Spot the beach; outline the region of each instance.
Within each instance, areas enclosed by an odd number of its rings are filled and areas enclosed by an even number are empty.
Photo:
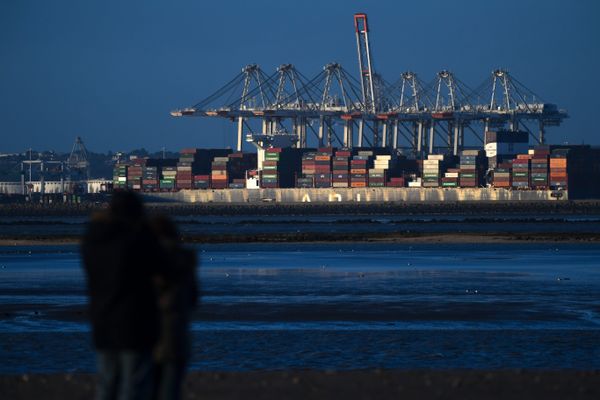
[[[263,371],[236,373],[210,372],[202,373],[196,372],[188,374],[184,387],[184,398],[213,400],[254,399],[275,400],[284,399],[416,399],[420,400],[439,399],[508,399],[512,400],[531,399],[561,400],[566,399],[597,399],[600,395],[600,372],[562,371],[525,371],[521,370],[499,371],[415,371],[369,370],[360,371]],[[14,400],[37,399],[64,399],[67,392],[69,400],[93,398],[95,379],[94,375],[60,374],[45,375],[26,375],[0,376],[0,390],[5,398]]]
[[[223,399],[399,398],[432,399],[508,398],[597,399],[599,383],[598,355],[597,264],[600,239],[599,214],[590,209],[547,214],[545,209],[531,216],[520,210],[478,214],[464,211],[422,214],[403,213],[347,214],[257,214],[173,212],[186,244],[196,250],[200,260],[199,279],[203,291],[202,304],[193,317],[193,355],[184,398]],[[64,214],[50,215],[10,215],[0,222],[0,287],[0,354],[4,360],[0,373],[0,392],[9,399],[93,397],[95,368],[78,247],[88,216]]]

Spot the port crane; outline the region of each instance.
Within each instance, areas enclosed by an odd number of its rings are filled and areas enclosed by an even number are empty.
[[[558,108],[555,104],[546,102],[521,83],[505,69],[495,69],[485,81],[474,89],[462,82],[452,71],[442,70],[428,83],[421,80],[415,72],[407,71],[400,73],[397,81],[389,84],[374,68],[372,50],[369,37],[370,27],[365,13],[356,13],[354,19],[358,58],[359,80],[336,62],[326,64],[318,74],[311,78],[304,75],[291,64],[282,64],[272,73],[265,73],[258,64],[251,64],[242,68],[240,73],[208,97],[192,106],[171,111],[173,117],[213,117],[226,118],[237,123],[236,150],[241,151],[243,146],[244,130],[250,131],[249,142],[254,131],[251,121],[261,121],[259,136],[292,135],[295,148],[304,148],[309,144],[308,137],[313,136],[319,146],[368,147],[386,147],[405,151],[418,157],[440,151],[456,155],[465,145],[465,132],[483,144],[484,132],[491,129],[525,130],[529,132],[534,141],[544,144],[546,127],[560,125],[568,116],[567,111]]]

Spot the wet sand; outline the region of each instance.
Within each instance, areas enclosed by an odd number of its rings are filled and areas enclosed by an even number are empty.
[[[366,371],[317,371],[237,372],[222,373],[212,372],[195,372],[188,375],[185,385],[183,398],[188,399],[371,399],[512,399],[600,399],[600,371],[416,371],[370,370]],[[37,375],[10,375],[0,376],[0,392],[3,398],[16,400],[27,399],[92,399],[96,381],[94,375],[77,375],[69,374]]]
[[[600,243],[600,235],[596,233],[529,233],[436,233],[362,233],[358,232],[349,234],[309,233],[248,234],[238,235],[239,234],[190,235],[182,237],[184,242],[190,244],[249,243],[342,243],[365,242],[390,243],[423,244],[439,243],[450,244],[471,243],[476,244],[493,243]],[[24,236],[0,237],[0,247],[77,245],[81,242],[78,236],[37,235],[35,236]]]

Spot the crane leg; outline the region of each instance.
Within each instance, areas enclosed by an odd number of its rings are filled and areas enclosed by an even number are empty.
[[[238,120],[237,135],[236,150],[239,152],[243,151],[242,150],[242,143],[243,127],[244,119],[243,117],[239,117]]]
[[[358,148],[363,147],[363,143],[364,127],[364,120],[362,119],[361,118],[358,122],[359,126],[358,127]]]

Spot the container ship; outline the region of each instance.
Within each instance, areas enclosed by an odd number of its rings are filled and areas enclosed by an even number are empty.
[[[205,149],[187,148],[181,150],[179,159],[135,158],[119,162],[114,166],[113,190],[127,189],[141,192],[148,198],[189,202],[223,202],[244,203],[258,201],[292,202],[453,201],[532,201],[536,200],[555,201],[583,198],[599,198],[600,166],[600,149],[589,146],[530,146],[518,142],[525,134],[505,133],[500,131],[486,133],[485,149],[464,149],[457,156],[446,154],[428,154],[422,159],[406,156],[390,148],[345,148],[323,147],[318,148],[268,147],[256,153],[236,152],[230,149]]]

